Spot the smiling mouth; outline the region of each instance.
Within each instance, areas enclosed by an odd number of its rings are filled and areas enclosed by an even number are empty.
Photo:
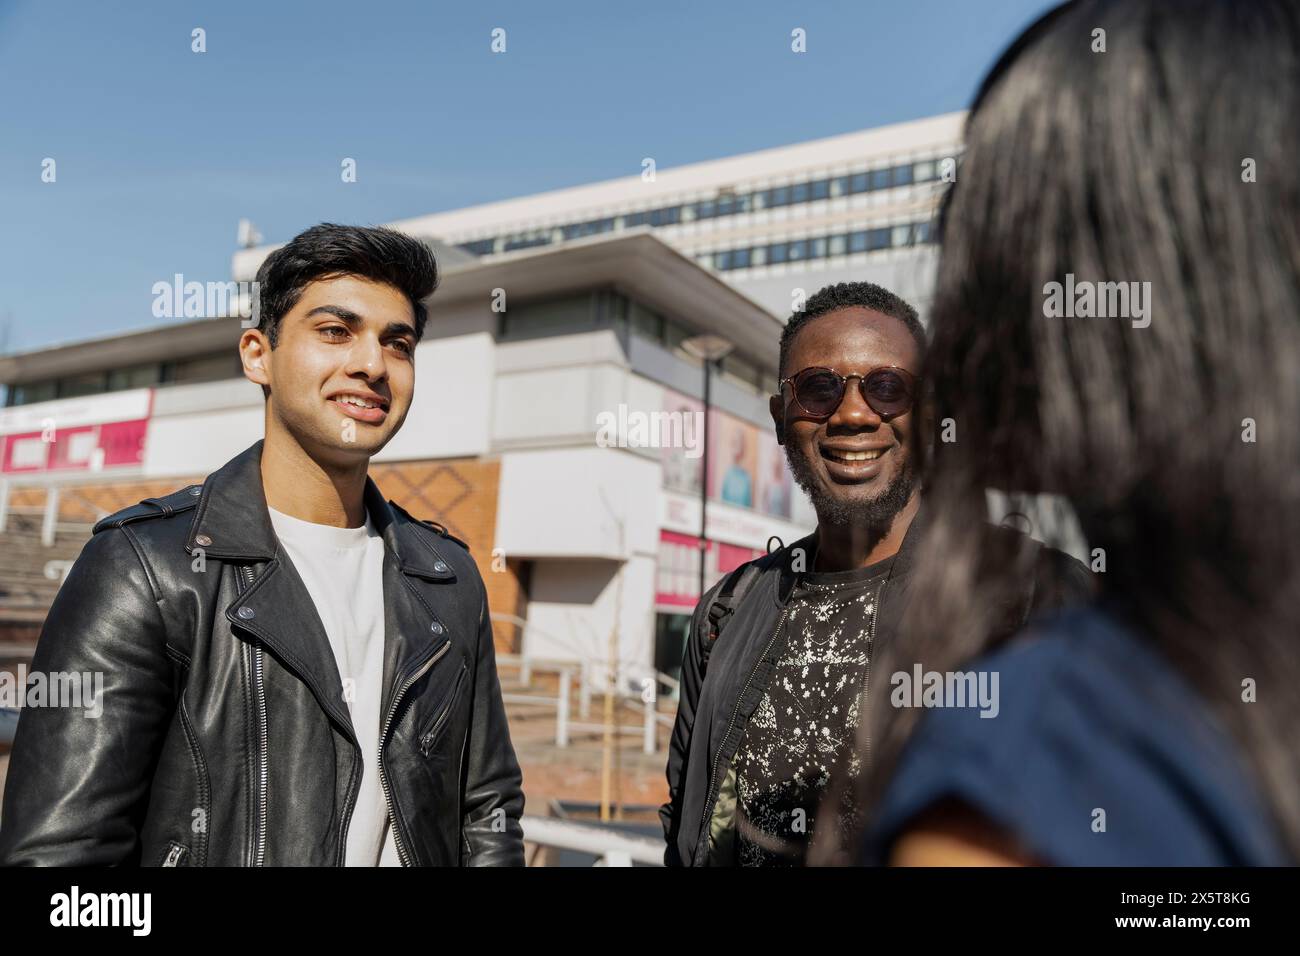
[[[386,410],[385,404],[381,402],[362,398],[357,396],[349,395],[343,395],[334,397],[332,400],[339,403],[356,407],[368,409],[376,408],[377,409]]]
[[[377,425],[381,423],[386,419],[388,412],[388,404],[382,400],[366,398],[349,394],[332,396],[328,401],[347,417],[366,424]]]
[[[874,449],[863,451],[844,451],[821,447],[820,452],[823,458],[835,462],[845,464],[853,464],[878,460],[888,449]]]

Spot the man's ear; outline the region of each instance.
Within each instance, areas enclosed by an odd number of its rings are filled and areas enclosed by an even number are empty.
[[[242,333],[239,343],[239,350],[245,377],[256,384],[266,386],[270,385],[269,364],[270,345],[264,333],[257,329],[247,329]]]
[[[769,397],[769,409],[773,420],[776,438],[779,445],[785,445],[784,400],[780,394]]]

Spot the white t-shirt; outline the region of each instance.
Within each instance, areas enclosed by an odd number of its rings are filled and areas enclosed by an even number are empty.
[[[358,528],[340,528],[308,522],[268,508],[274,531],[304,583],[324,627],[343,683],[344,697],[362,754],[363,770],[360,788],[346,836],[345,866],[400,866],[377,767],[381,722],[384,647],[383,540],[369,519]]]

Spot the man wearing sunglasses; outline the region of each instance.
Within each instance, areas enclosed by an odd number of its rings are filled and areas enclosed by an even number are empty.
[[[780,342],[780,392],[769,400],[776,438],[784,448],[794,478],[813,503],[819,522],[814,533],[728,574],[703,597],[696,609],[683,665],[680,702],[668,761],[669,802],[661,808],[669,865],[798,865],[803,863],[816,826],[856,833],[853,782],[863,769],[856,733],[864,696],[890,684],[869,674],[875,651],[898,631],[910,585],[925,569],[915,567],[913,549],[923,512],[916,465],[917,442],[925,440],[919,377],[927,340],[914,309],[897,296],[871,283],[844,283],[820,290],[787,324]],[[1083,596],[1088,592],[1088,573],[1078,561],[1043,547],[1022,599],[1008,610],[1008,627],[1040,608]],[[1016,531],[990,527],[990,559]]]

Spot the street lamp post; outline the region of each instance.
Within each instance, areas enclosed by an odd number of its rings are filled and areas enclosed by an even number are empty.
[[[681,345],[691,355],[701,360],[703,372],[704,423],[702,437],[702,468],[700,497],[701,509],[699,543],[699,592],[701,599],[706,591],[706,571],[708,544],[707,533],[708,456],[709,415],[711,404],[711,366],[717,364],[734,349],[733,344],[720,336],[708,334],[688,338]]]

